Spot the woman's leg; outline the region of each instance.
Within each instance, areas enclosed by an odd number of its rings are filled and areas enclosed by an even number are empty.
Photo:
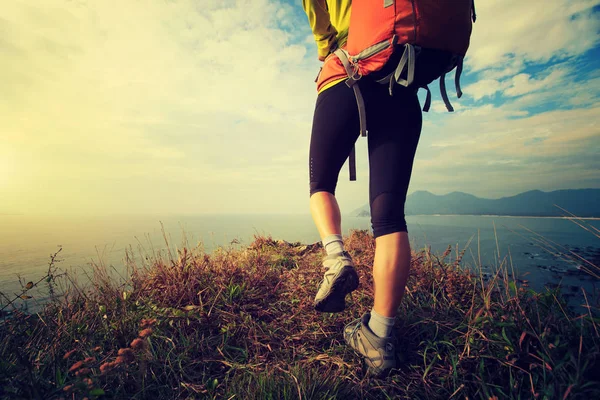
[[[325,191],[320,191],[311,195],[310,200],[310,209],[313,220],[318,230],[320,236],[322,240],[332,235],[341,235],[341,215],[338,203],[335,197],[332,193]]]
[[[315,110],[310,146],[310,209],[327,254],[322,263],[326,270],[314,300],[315,310],[323,312],[339,312],[345,310],[345,296],[358,287],[358,276],[349,254],[344,251],[341,233],[341,214],[334,194],[340,170],[348,156],[359,134],[358,113],[353,91],[341,82],[319,94]]]
[[[375,296],[373,309],[378,314],[390,318],[395,317],[399,306],[403,296],[410,269],[411,255],[411,251],[407,232],[395,232],[376,238],[376,251],[373,269],[374,289]]]
[[[309,155],[310,191],[310,210],[315,224],[322,239],[333,234],[341,234],[341,215],[338,203],[335,198],[335,191],[339,173],[353,146],[359,134],[359,127],[357,107],[353,91],[343,83],[340,83],[320,93],[317,99],[313,121]]]
[[[373,269],[374,287],[374,311],[381,317],[394,318],[404,293],[410,267],[411,253],[404,213],[404,207],[414,159],[422,125],[422,115],[417,95],[411,91],[397,87],[391,98],[385,88],[374,88],[370,105],[367,110],[369,115],[370,202],[372,223],[376,244],[376,250]]]
[[[370,187],[369,192],[372,224],[376,245],[373,269],[374,287],[374,306],[370,313],[366,313],[359,319],[347,325],[344,330],[344,337],[347,343],[364,357],[371,371],[378,375],[396,367],[396,352],[391,333],[394,324],[398,306],[402,298],[409,272],[411,255],[404,213],[404,205],[414,158],[420,134],[422,119],[420,107],[416,93],[396,89],[393,98],[389,96],[388,87],[367,79],[363,84],[367,115],[370,174]]]

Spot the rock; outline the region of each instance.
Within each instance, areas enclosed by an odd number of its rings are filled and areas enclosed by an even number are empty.
[[[312,244],[300,246],[295,248],[296,252],[300,255],[303,255],[314,251],[319,250],[323,247],[322,246],[321,242],[317,242]]]

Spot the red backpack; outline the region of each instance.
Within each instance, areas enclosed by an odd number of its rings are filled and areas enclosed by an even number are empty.
[[[461,98],[460,81],[464,57],[468,48],[473,23],[476,19],[474,0],[353,0],[347,44],[344,49],[337,49],[334,53],[342,63],[348,76],[346,84],[354,89],[359,111],[361,135],[366,137],[366,114],[363,100],[357,82],[364,76],[380,71],[385,67],[389,67],[389,60],[399,61],[396,67],[376,82],[389,85],[391,96],[395,83],[407,87],[424,87],[427,91],[427,97],[423,110],[428,112],[431,101],[431,94],[427,85],[439,77],[441,94],[448,111],[454,111],[448,99],[445,87],[445,74],[456,68],[455,81],[457,96]],[[427,73],[420,75],[421,70],[417,61],[421,56],[424,61],[426,52],[445,53],[444,64],[432,71],[429,65]],[[350,180],[356,180],[355,163],[355,151],[353,147],[349,157],[350,171]],[[432,64],[429,59],[422,64]]]

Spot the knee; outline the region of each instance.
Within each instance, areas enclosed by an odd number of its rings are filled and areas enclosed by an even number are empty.
[[[374,236],[374,238],[396,232],[407,232],[407,225],[405,220],[404,209],[405,196],[397,193],[390,193],[386,192],[380,194],[371,201],[371,220]]]
[[[311,181],[310,184],[310,197],[312,197],[315,193],[322,192],[326,192],[335,195],[336,182],[318,181]]]

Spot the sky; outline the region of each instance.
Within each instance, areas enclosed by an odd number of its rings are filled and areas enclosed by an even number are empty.
[[[11,0],[0,11],[0,213],[45,214],[161,214],[308,213],[308,151],[316,91],[314,80],[320,67],[314,40],[300,1],[262,0],[233,1],[225,0]],[[536,189],[546,191],[581,188],[600,188],[600,0],[480,0],[462,78],[463,98],[457,99],[448,75],[449,97],[456,111],[447,113],[434,82],[432,110],[424,115],[424,124],[408,193],[423,189],[439,195],[459,190],[486,198],[498,198]],[[357,182],[349,182],[346,164],[340,174],[336,195],[344,214],[368,203],[368,170],[367,139],[360,137],[357,143]]]

